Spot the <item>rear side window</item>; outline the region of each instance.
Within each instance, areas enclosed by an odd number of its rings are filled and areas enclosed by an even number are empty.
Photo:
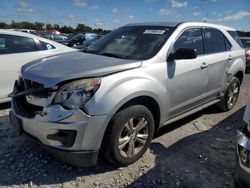
[[[234,39],[243,49],[244,47],[236,31],[228,31],[228,32]]]
[[[197,53],[197,55],[199,55],[203,54],[204,49],[203,48],[202,31],[201,29],[197,28],[190,28],[192,29],[188,29],[181,34],[174,44],[174,51],[175,51],[179,48],[189,48],[196,49]]]
[[[30,52],[37,51],[37,47],[35,41],[31,38],[19,36],[10,35],[0,34],[0,54],[8,54],[17,53]]]
[[[39,41],[40,45],[40,49],[41,51],[46,50],[50,50],[55,49],[55,46],[52,45],[48,43],[41,41]]]
[[[225,40],[226,40],[224,35],[219,30],[207,28],[205,30],[204,28],[205,44],[206,48],[206,52],[207,54],[223,52],[226,51],[226,45]],[[230,45],[231,44],[226,44],[229,45]],[[229,46],[227,47],[230,48]]]

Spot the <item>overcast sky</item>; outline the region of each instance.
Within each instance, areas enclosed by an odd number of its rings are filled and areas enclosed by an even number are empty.
[[[12,20],[17,21],[25,21],[36,22],[36,21],[54,24],[75,26],[80,22],[95,28],[113,29],[128,23],[134,22],[155,21],[203,21],[206,16],[209,15],[207,21],[227,25],[235,28],[239,30],[250,30],[250,0],[1,0],[0,7],[0,22],[2,21],[10,23]]]

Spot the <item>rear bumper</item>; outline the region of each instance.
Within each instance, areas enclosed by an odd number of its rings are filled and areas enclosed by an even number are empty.
[[[237,132],[237,138],[236,163],[236,179],[240,185],[241,184],[244,187],[249,187],[250,185],[250,137],[246,127]],[[247,153],[247,160],[244,160],[241,153],[242,151],[242,147]]]

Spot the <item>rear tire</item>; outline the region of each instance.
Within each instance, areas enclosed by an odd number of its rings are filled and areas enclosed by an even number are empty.
[[[237,101],[239,95],[240,89],[240,82],[238,78],[237,77],[233,77],[233,78],[226,91],[225,95],[224,95],[222,100],[217,104],[217,107],[223,111],[228,111],[232,109],[235,105]]]
[[[110,122],[105,133],[102,145],[102,151],[105,158],[112,163],[118,166],[126,166],[131,164],[135,162],[145,153],[149,146],[153,137],[154,131],[154,119],[152,114],[149,109],[144,106],[140,105],[134,105],[126,108],[116,113]]]

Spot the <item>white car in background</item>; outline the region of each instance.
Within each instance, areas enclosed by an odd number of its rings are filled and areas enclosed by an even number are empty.
[[[63,53],[67,52],[76,51],[73,49],[53,41],[42,38],[35,35],[29,34],[22,32],[15,31],[5,30],[0,29],[0,103],[7,102],[11,100],[8,96],[12,91],[14,82],[18,77],[18,73],[22,65],[37,59],[43,58],[49,56]]]

